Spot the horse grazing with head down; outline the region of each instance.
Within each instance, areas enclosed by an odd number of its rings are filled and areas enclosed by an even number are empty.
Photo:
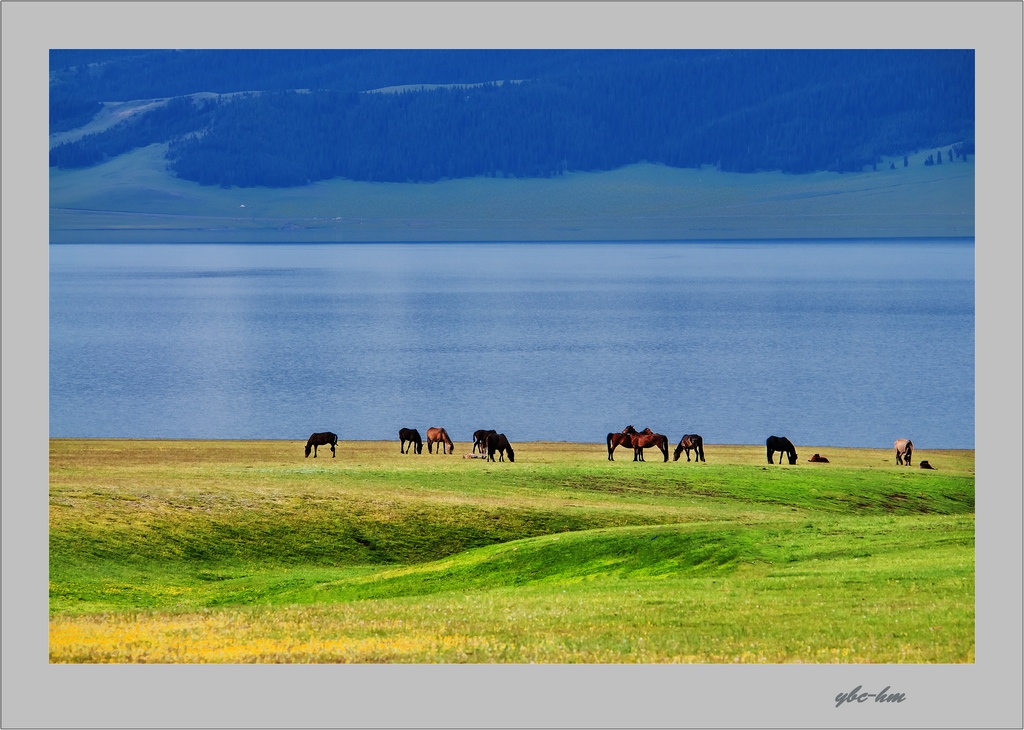
[[[478,451],[484,453],[486,446],[487,437],[491,434],[495,434],[497,432],[492,429],[480,429],[474,432],[473,437],[474,439],[471,453],[475,453]]]
[[[422,439],[417,429],[402,428],[399,432],[400,444],[400,449],[401,453],[408,453],[414,449],[416,454],[420,454],[422,450]],[[408,442],[408,447],[405,446]]]
[[[690,460],[690,451],[695,450],[695,459],[701,462],[705,462],[702,437],[697,434],[685,434],[681,439],[674,452],[674,461],[678,461],[680,457],[681,453],[685,451],[686,456],[688,463]]]
[[[668,462],[669,442],[666,435],[654,433],[650,428],[646,428],[642,431],[638,433],[630,426],[631,445],[634,451],[634,461],[645,461],[643,452],[643,448],[656,447],[663,453],[664,457],[663,461]]]
[[[911,465],[911,459],[913,451],[913,443],[908,439],[899,439],[894,442],[896,462],[899,465]]]
[[[797,464],[797,453],[795,448],[791,441],[785,437],[770,436],[766,441],[768,463],[773,463],[773,456],[775,452],[783,452],[786,454],[790,465]],[[780,453],[780,465],[782,462],[782,457]]]
[[[438,427],[432,427],[427,429],[427,437],[428,453],[433,453],[433,445],[436,443],[440,444],[439,448],[442,448],[442,453],[449,454],[454,452],[454,445],[444,428]]]
[[[309,457],[311,450],[315,459],[317,455],[316,451],[318,446],[323,446],[330,445],[333,459],[336,455],[336,445],[338,441],[338,436],[331,432],[321,432],[319,433],[313,433],[309,438],[305,447],[305,457]]]
[[[514,452],[505,434],[491,432],[486,438],[487,461],[495,461],[494,454],[498,452],[500,461],[504,461],[504,457],[507,452],[509,462],[514,462]]]
[[[607,433],[606,441],[608,450],[608,460],[614,461],[613,456],[613,452],[617,446],[622,446],[631,447],[632,443],[631,433],[637,433],[631,424],[620,432]]]

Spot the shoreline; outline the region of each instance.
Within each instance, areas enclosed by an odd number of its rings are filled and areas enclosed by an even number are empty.
[[[110,443],[146,443],[167,445],[178,444],[196,446],[205,444],[225,446],[230,445],[263,444],[291,447],[295,445],[304,446],[307,437],[285,438],[225,438],[221,439],[164,437],[69,437],[48,437],[48,443],[87,443],[91,444]],[[596,449],[606,454],[607,444],[603,441],[513,440],[513,446],[517,448],[533,446],[549,449]],[[795,443],[800,457],[798,463],[804,463],[803,455],[809,456],[817,451],[884,452],[889,455],[893,450],[893,446],[863,446],[819,445]],[[337,448],[340,453],[342,445],[358,448],[375,447],[385,445],[392,446],[400,443],[397,438],[379,439],[338,439]],[[715,443],[704,441],[705,450],[724,449],[730,451],[756,450],[764,455],[765,443]],[[972,447],[959,447],[925,448],[918,447],[914,453],[973,455],[977,450]],[[470,449],[473,443],[471,439],[453,439],[454,445],[465,444]],[[670,454],[679,442],[670,438],[669,448]],[[435,456],[439,454],[404,454],[404,456]],[[621,454],[626,447],[619,446],[615,452]]]

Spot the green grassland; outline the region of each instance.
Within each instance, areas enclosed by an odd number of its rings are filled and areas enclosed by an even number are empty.
[[[340,442],[337,457],[304,458],[300,442],[52,440],[50,447],[50,658],[52,662],[298,662],[801,663],[871,662],[956,663],[974,662],[974,451],[916,452],[914,467],[897,467],[890,451],[801,446],[798,465],[767,465],[763,447],[707,445],[707,463],[667,462],[654,450],[639,464],[622,448],[610,462],[603,444],[517,443],[515,463],[462,458],[471,445],[461,442],[453,455],[399,454],[398,442]],[[805,462],[815,450],[829,457],[828,465]],[[916,468],[922,457],[937,467],[933,472]]]
[[[166,172],[165,145],[153,145],[83,170],[50,170],[50,239],[52,243],[99,242],[232,243],[445,241],[462,242],[690,240],[843,238],[973,237],[975,229],[974,160],[927,166],[922,163],[931,150],[911,155],[908,168],[898,159],[860,173],[821,173],[794,175],[772,172],[744,174],[639,164],[608,172],[578,172],[547,179],[482,178],[447,180],[427,184],[373,183],[334,179],[296,188],[216,188],[178,179]]]

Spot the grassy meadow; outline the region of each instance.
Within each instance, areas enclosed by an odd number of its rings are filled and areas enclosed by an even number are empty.
[[[303,441],[50,440],[50,661],[54,663],[358,662],[363,663],[969,663],[975,661],[974,451],[920,451],[911,467],[896,467],[891,450],[799,446],[799,464],[767,465],[763,446],[706,445],[707,463],[665,462],[655,449],[639,464],[621,447],[610,462],[604,444],[516,443],[516,463],[463,458],[471,444],[458,441],[455,455],[399,454],[398,442],[339,442],[337,457],[303,458]],[[815,451],[831,459],[829,464],[806,463]],[[928,459],[936,471],[917,469],[919,459]]]
[[[922,163],[933,149],[911,155],[906,169],[901,158],[860,173],[784,174],[780,172],[724,173],[712,168],[681,169],[643,163],[607,172],[579,172],[548,179],[481,178],[446,180],[428,184],[359,182],[335,179],[295,188],[218,188],[177,179],[166,171],[165,145],[151,145],[90,168],[75,170],[50,169],[50,243],[220,243],[457,242],[689,240],[844,238],[971,237],[975,234],[974,161],[927,166]]]

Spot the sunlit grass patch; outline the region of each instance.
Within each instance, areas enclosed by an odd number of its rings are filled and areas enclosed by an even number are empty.
[[[688,662],[723,663],[868,662],[971,662],[974,656],[974,452],[934,452],[937,473],[894,466],[886,449],[822,449],[830,464],[767,465],[760,446],[711,446],[706,463],[608,461],[604,444],[517,444],[517,462],[494,465],[456,457],[409,457],[390,442],[341,442],[337,459],[306,460],[299,442],[158,442],[53,440],[51,444],[50,525],[50,655],[53,662]]]

